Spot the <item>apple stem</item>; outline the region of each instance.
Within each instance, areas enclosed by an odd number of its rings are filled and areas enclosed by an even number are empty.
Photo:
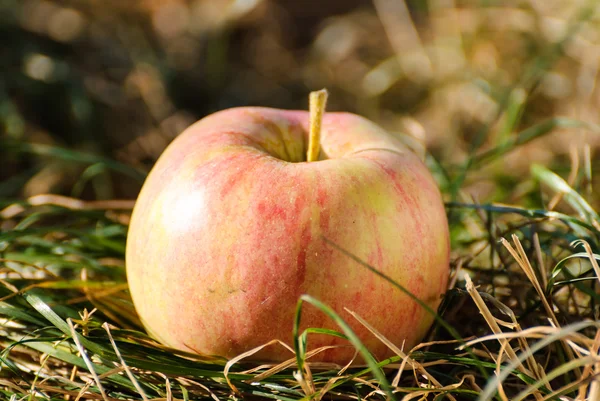
[[[307,161],[309,162],[318,161],[320,150],[320,139],[322,119],[325,112],[325,110],[328,94],[326,88],[318,91],[312,91],[309,96],[310,124],[309,141],[307,155]]]

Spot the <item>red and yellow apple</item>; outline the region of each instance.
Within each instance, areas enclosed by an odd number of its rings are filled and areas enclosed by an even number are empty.
[[[437,185],[423,163],[394,137],[367,119],[348,113],[328,113],[323,116],[319,161],[305,161],[309,138],[309,113],[247,106],[218,112],[197,122],[173,141],[156,163],[142,189],[134,209],[129,230],[126,257],[129,286],[137,312],[149,333],[164,344],[186,351],[232,357],[277,338],[292,345],[292,329],[297,301],[302,294],[309,294],[333,308],[344,317],[370,351],[380,359],[392,352],[344,309],[353,310],[394,343],[410,348],[421,339],[434,318],[411,298],[327,242],[331,241],[395,280],[435,310],[446,288],[449,265],[449,232],[444,207]],[[345,363],[354,355],[354,349],[343,339],[322,334],[309,336],[308,349],[339,344],[347,347],[330,348],[312,359]],[[302,326],[339,329],[324,313],[306,304],[302,313]],[[294,356],[282,346],[270,346],[254,357],[264,360],[282,360]]]

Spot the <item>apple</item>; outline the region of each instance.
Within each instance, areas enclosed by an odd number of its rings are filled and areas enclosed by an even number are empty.
[[[308,112],[245,106],[217,112],[192,125],[172,142],[158,160],[144,184],[132,214],[126,250],[127,276],[135,308],[149,333],[164,344],[185,351],[231,358],[276,338],[292,345],[292,330],[297,300],[306,293],[330,306],[347,321],[369,350],[379,359],[392,355],[392,351],[346,311],[354,311],[394,343],[408,350],[422,338],[433,321],[432,315],[401,291],[330,244],[336,244],[387,275],[435,310],[447,285],[449,266],[449,235],[446,214],[438,187],[423,162],[396,138],[367,119],[348,113],[319,114],[317,106],[310,120]],[[308,349],[334,345],[310,360],[347,363],[356,351],[343,339],[323,334],[309,335]],[[306,304],[302,312],[302,326],[339,329],[324,313]],[[253,356],[259,360],[278,361],[294,357],[285,347],[273,345]]]

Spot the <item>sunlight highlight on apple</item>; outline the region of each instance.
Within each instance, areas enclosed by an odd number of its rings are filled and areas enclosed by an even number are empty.
[[[206,221],[206,208],[204,191],[197,189],[188,194],[183,194],[173,193],[169,194],[163,198],[162,207],[162,225],[167,231],[173,234],[180,234],[188,231],[202,224]]]

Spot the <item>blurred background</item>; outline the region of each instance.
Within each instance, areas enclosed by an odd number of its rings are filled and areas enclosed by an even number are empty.
[[[146,173],[169,142],[192,122],[214,111],[235,106],[257,105],[284,108],[307,108],[307,92],[325,87],[330,91],[328,110],[352,111],[370,118],[400,137],[423,156],[426,148],[430,166],[438,166],[441,185],[447,189],[456,184],[476,200],[509,202],[532,188],[522,180],[532,162],[542,163],[566,177],[578,160],[588,160],[587,188],[591,192],[598,133],[582,127],[555,127],[555,117],[566,117],[592,124],[599,124],[600,11],[597,0],[117,0],[0,0],[0,199],[21,198],[43,193],[55,193],[90,199],[135,198]],[[518,132],[549,122],[555,130],[480,168],[468,169],[469,164],[488,150],[515,139]]]

